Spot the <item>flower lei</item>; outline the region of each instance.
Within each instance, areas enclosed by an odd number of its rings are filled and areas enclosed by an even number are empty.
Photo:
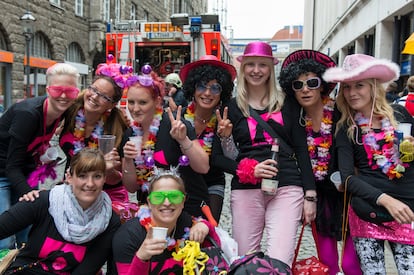
[[[149,228],[156,226],[151,217],[151,212],[148,206],[146,205],[141,205],[137,215],[141,225],[142,225],[148,232]],[[186,240],[188,240],[190,235],[190,228],[185,226],[184,231],[185,233],[181,239],[176,240],[170,237],[167,237],[167,249],[171,251],[171,250],[175,249],[177,252],[179,248],[184,246]]]
[[[394,129],[388,118],[381,118],[381,135],[380,139],[384,140],[384,145],[380,146],[377,142],[376,134],[374,132],[371,128],[369,123],[369,119],[365,118],[361,113],[357,113],[354,118],[359,127],[362,129],[362,139],[363,145],[368,157],[368,162],[372,169],[379,169],[391,179],[402,177],[408,164],[405,164],[400,160],[397,145],[393,143],[395,138]]]
[[[73,142],[74,147],[73,151],[73,155],[77,154],[81,150],[85,147],[85,131],[86,121],[83,108],[80,108],[76,116],[75,121],[75,127],[73,135],[74,135],[75,139]],[[101,116],[100,120],[99,120],[90,136],[88,143],[88,148],[98,148],[98,138],[103,135],[104,129],[104,124],[109,114],[109,113],[105,112],[105,114]]]
[[[210,119],[205,128],[204,133],[205,133],[202,139],[199,139],[200,144],[204,150],[208,155],[210,155],[212,150],[212,146],[217,119],[215,114],[213,113]],[[187,107],[185,115],[184,113],[184,118],[191,123],[191,124],[194,128],[195,110],[196,104],[192,101],[188,107]]]
[[[320,132],[320,136],[315,138],[313,135],[312,120],[307,115],[305,118],[305,129],[307,136],[308,151],[310,158],[314,176],[316,180],[320,181],[324,180],[328,173],[329,161],[331,157],[329,150],[332,144],[332,121],[334,106],[333,108],[334,102],[327,97],[322,99],[324,107],[323,108],[323,115],[321,123]]]
[[[157,138],[156,137],[159,129],[160,123],[162,116],[162,108],[157,108],[152,122],[149,128],[149,133],[148,140],[142,145],[141,155],[137,156],[135,160],[137,178],[137,182],[141,187],[142,192],[148,192],[149,183],[153,174],[153,170],[155,162],[153,158],[154,151]],[[141,125],[134,121],[131,126],[134,136],[143,136],[143,131]]]

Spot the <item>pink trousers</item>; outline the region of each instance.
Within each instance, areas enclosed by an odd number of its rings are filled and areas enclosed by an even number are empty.
[[[293,260],[296,241],[296,236],[298,228],[301,222],[303,207],[303,191],[302,187],[296,186],[286,186],[278,188],[276,195],[272,196],[264,195],[260,189],[238,190],[231,190],[231,197],[232,225],[232,236],[238,243],[239,251],[239,255],[243,255],[250,251],[261,249],[260,244],[265,229],[267,247],[266,252],[270,257],[281,260],[291,266]]]

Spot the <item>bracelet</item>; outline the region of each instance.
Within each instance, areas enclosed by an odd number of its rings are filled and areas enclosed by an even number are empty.
[[[190,143],[188,146],[189,147],[185,147],[181,145],[180,144],[180,148],[184,151],[186,151],[190,149],[191,147],[192,149],[193,143],[191,140]]]
[[[317,202],[317,197],[315,196],[304,196],[304,199],[307,201],[313,202]]]

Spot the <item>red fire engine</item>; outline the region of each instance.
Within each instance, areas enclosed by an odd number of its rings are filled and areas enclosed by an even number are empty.
[[[181,24],[172,24],[172,22],[149,22],[127,21],[115,23],[112,30],[106,34],[106,57],[111,53],[114,57],[113,62],[132,66],[137,73],[143,65],[150,64],[157,73],[163,77],[172,72],[179,72],[182,66],[206,54],[215,55],[224,62],[231,63],[231,56],[229,53],[229,45],[227,39],[220,33],[219,24],[212,24],[203,22],[203,16],[187,18],[187,25],[185,21]]]

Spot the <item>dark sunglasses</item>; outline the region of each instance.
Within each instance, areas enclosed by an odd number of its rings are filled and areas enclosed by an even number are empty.
[[[292,82],[292,89],[295,91],[302,91],[305,85],[309,88],[307,89],[317,89],[320,87],[321,83],[321,79],[318,77],[314,77],[310,78],[305,81],[296,80]]]
[[[222,86],[218,83],[213,83],[213,84],[209,86],[203,83],[200,83],[196,85],[196,90],[203,93],[207,91],[208,89],[210,90],[212,94],[217,95],[221,93],[222,91]]]
[[[88,90],[92,92],[98,96],[98,98],[103,99],[107,102],[115,103],[115,101],[110,97],[106,95],[99,91],[96,87],[92,86],[88,86]]]
[[[65,94],[67,98],[71,99],[75,99],[78,95],[79,94],[79,90],[77,87],[67,86],[48,86],[46,89],[51,97],[56,98],[60,97],[63,93]]]
[[[151,204],[156,205],[162,204],[165,200],[167,197],[171,204],[179,204],[183,202],[185,196],[184,193],[178,190],[170,190],[168,191],[155,191],[151,192],[148,196],[148,198],[151,203]]]

